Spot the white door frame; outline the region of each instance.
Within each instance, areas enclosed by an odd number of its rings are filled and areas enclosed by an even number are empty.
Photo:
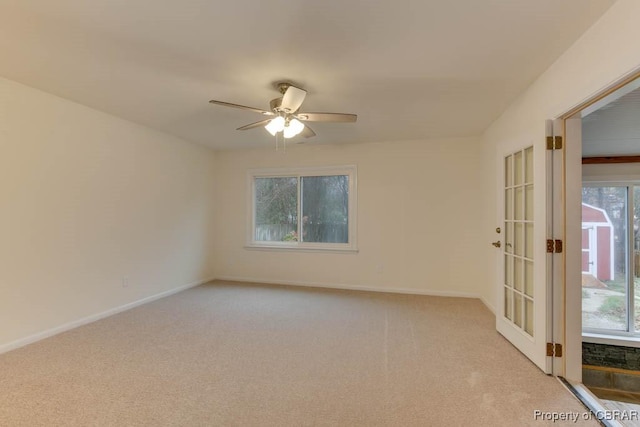
[[[565,201],[564,205],[565,221],[565,245],[567,249],[564,256],[565,261],[564,282],[565,295],[564,314],[565,333],[564,354],[564,377],[571,382],[582,383],[582,251],[575,250],[582,247],[582,149],[582,127],[580,118],[565,119],[565,172],[564,187]]]
[[[598,247],[597,234],[597,228],[598,226],[592,223],[582,223],[582,230],[587,230],[588,248],[587,247],[588,261],[588,265],[586,273],[590,274],[597,278]],[[581,250],[584,252],[584,249]]]
[[[561,303],[563,310],[562,317],[557,317],[558,323],[564,323],[565,338],[564,347],[563,367],[564,377],[572,383],[582,383],[582,323],[581,250],[577,250],[581,245],[582,233],[581,229],[582,203],[581,191],[582,187],[582,129],[580,112],[589,109],[593,110],[608,102],[607,97],[617,90],[640,77],[640,67],[627,74],[615,82],[559,116],[564,122],[564,169],[563,173],[564,179],[563,191],[564,195],[564,202],[560,206],[560,210],[564,210],[564,238],[566,250],[564,256],[564,301],[554,301],[555,304]]]

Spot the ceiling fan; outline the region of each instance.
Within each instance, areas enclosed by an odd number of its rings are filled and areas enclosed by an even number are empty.
[[[301,112],[299,110],[308,92],[287,82],[280,82],[275,85],[283,96],[270,101],[270,111],[216,100],[208,101],[213,104],[256,112],[270,117],[269,118],[237,128],[237,130],[247,130],[259,127],[263,127],[276,138],[281,133],[284,138],[288,139],[300,135],[306,138],[316,136],[315,132],[307,125],[301,122],[354,122],[358,119],[356,114],[335,113]]]

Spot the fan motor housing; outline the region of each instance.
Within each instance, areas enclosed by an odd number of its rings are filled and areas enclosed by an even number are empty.
[[[270,102],[270,106],[271,110],[275,112],[280,111],[280,109],[282,102],[283,98],[281,96],[280,98],[276,98],[271,100]]]

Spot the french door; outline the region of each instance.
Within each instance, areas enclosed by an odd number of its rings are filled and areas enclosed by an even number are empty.
[[[549,198],[549,159],[544,146],[536,146],[532,143],[521,143],[515,142],[499,148],[498,157],[498,226],[496,230],[499,240],[492,244],[498,248],[498,278],[496,314],[496,329],[508,340],[546,373],[552,373],[552,360],[547,355],[547,345],[551,324],[550,320],[551,310],[549,301],[551,296],[548,289],[551,277],[546,246],[549,225],[552,221],[546,210],[551,206]]]

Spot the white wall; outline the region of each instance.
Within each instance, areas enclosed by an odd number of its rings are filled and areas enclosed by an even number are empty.
[[[482,228],[484,241],[489,242],[496,237],[494,231],[497,222],[496,193],[497,147],[515,138],[534,140],[540,150],[544,150],[545,119],[555,118],[596,94],[623,76],[640,67],[640,44],[633,42],[640,39],[640,2],[633,0],[620,0],[540,77],[522,95],[518,97],[502,115],[483,135],[483,193],[489,196],[485,198],[486,206]],[[494,250],[488,245],[483,247],[482,256],[487,269],[482,281],[484,287],[482,294],[487,300],[494,301],[496,297],[496,284],[498,280]]]
[[[483,192],[487,194],[483,230],[483,240],[487,242],[496,237],[493,231],[497,223],[496,188],[496,171],[500,171],[501,164],[496,161],[500,147],[516,139],[535,141],[537,153],[544,153],[545,135],[545,119],[556,118],[600,92],[625,76],[640,68],[640,44],[633,42],[640,39],[640,2],[633,0],[618,0],[599,21],[595,24],[522,94],[510,106],[483,135]],[[567,279],[566,287],[557,291],[558,295],[566,295],[566,301],[557,301],[556,306],[567,306],[564,323],[556,310],[553,338],[537,333],[537,343],[551,338],[563,342],[565,356],[554,363],[558,372],[570,381],[581,381],[581,288],[579,268],[580,249],[579,212],[581,184],[581,169],[580,164],[581,142],[576,142],[579,131],[575,124],[569,123],[569,135],[566,142],[565,153],[567,161],[567,192],[564,196],[567,204],[567,238],[565,242],[564,257]],[[482,253],[487,269],[482,281],[485,287],[481,294],[489,301],[495,301],[499,277],[495,252],[487,246]],[[545,274],[537,270],[533,281],[546,283]],[[536,216],[542,206],[546,212],[545,200],[536,199]],[[539,244],[544,244],[545,232],[536,235]],[[544,301],[546,296],[538,294],[538,301]]]
[[[636,163],[620,163],[618,164],[590,164],[582,165],[582,172],[583,180],[592,182],[603,181],[619,181],[640,180],[640,165]]]
[[[284,155],[270,147],[260,150],[220,152],[216,154],[217,209],[216,246],[216,270],[218,277],[284,283],[361,288],[392,291],[459,295],[478,295],[480,285],[475,274],[480,267],[478,257],[478,207],[481,197],[479,190],[479,140],[474,138],[342,145],[291,146]],[[246,170],[253,168],[300,166],[329,166],[357,164],[358,182],[358,253],[337,253],[283,252],[245,249],[247,200]]]
[[[4,79],[0,79],[0,350],[12,348],[48,331],[147,297],[212,277],[213,229],[214,153],[210,150]],[[121,279],[126,276],[130,287],[123,288]]]

